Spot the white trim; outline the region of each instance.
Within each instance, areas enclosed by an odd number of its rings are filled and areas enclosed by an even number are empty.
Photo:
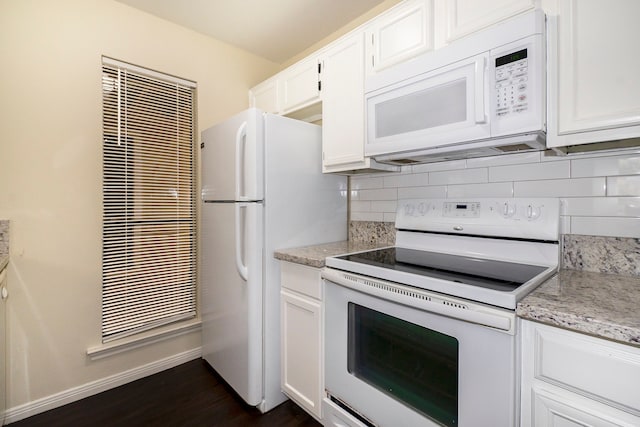
[[[202,351],[201,346],[193,349],[113,375],[100,379],[33,401],[8,409],[5,414],[5,425],[14,422],[82,399],[125,384],[151,375],[201,357]]]
[[[193,332],[201,331],[201,320],[184,324],[180,324],[169,328],[128,337],[123,339],[92,347],[87,349],[87,355],[93,360],[97,360],[120,353],[137,348],[163,341]]]
[[[141,74],[161,80],[168,81],[188,87],[193,88],[197,88],[197,83],[193,81],[153,70],[122,61],[117,60],[106,56],[102,56],[102,63],[108,65],[129,70]]]

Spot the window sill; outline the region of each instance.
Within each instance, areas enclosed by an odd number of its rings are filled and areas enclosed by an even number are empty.
[[[193,332],[201,330],[201,321],[198,319],[158,330],[150,331],[104,344],[88,348],[87,355],[92,360],[97,360],[134,349],[149,345],[170,339]]]

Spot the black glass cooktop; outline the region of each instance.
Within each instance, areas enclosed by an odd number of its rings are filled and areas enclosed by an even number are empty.
[[[386,268],[409,273],[487,288],[499,291],[509,292],[514,290],[544,271],[546,267],[447,254],[402,248],[386,248],[360,253],[340,256],[336,258],[353,262]]]

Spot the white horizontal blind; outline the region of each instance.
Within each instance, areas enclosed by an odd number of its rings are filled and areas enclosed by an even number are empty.
[[[194,131],[194,109],[195,87],[168,76],[164,78],[156,72],[145,73],[143,69],[105,59],[103,63],[102,91],[103,99],[103,241],[102,337],[104,342],[195,316],[196,302]]]

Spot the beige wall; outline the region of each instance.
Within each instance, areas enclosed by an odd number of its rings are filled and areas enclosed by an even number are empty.
[[[278,65],[110,0],[0,0],[0,203],[0,218],[11,219],[8,315],[9,319],[8,408],[14,407],[201,346],[200,333],[194,333],[96,361],[85,356],[87,348],[100,344],[101,256],[101,54],[196,81],[198,85],[198,121],[200,130],[248,106],[247,89],[276,72]]]

